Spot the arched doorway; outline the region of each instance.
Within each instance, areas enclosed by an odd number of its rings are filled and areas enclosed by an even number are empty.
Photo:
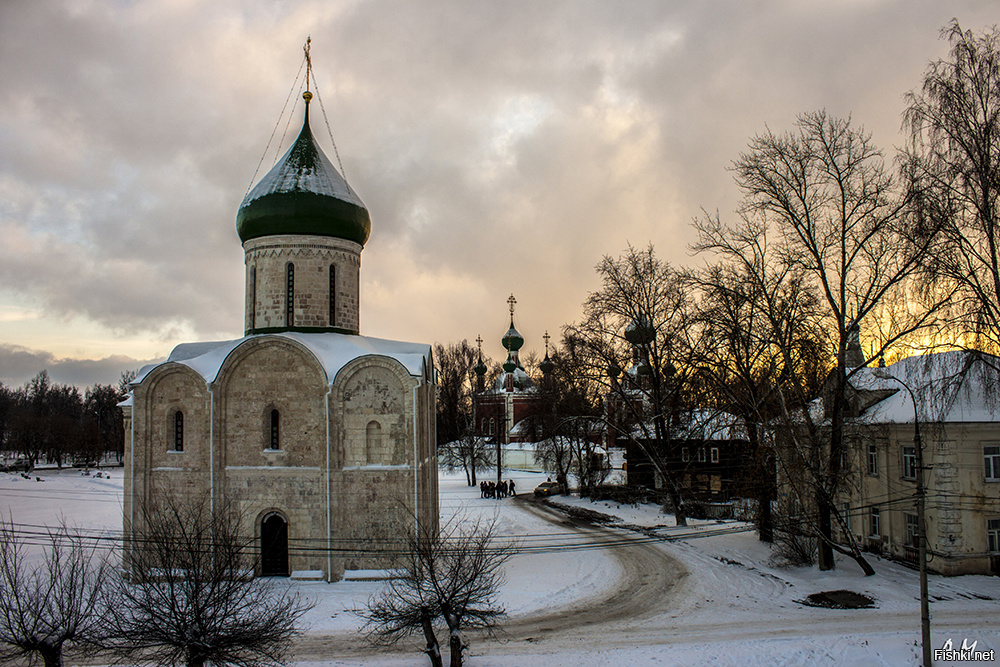
[[[280,514],[272,512],[264,517],[261,523],[261,576],[288,576],[288,536],[287,522]]]

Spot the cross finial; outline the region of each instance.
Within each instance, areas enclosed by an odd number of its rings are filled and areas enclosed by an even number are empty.
[[[312,76],[311,56],[310,52],[311,48],[311,36],[307,36],[307,40],[303,47],[307,70],[306,77],[306,90],[303,95],[307,105],[313,96],[309,90]]]
[[[551,338],[546,329],[545,335],[544,333],[543,338],[545,342],[546,355],[548,354],[549,340]]]
[[[481,336],[482,335],[477,335],[476,341],[481,355],[481,347],[483,340]]]
[[[513,294],[511,294],[507,301],[509,305],[509,309],[511,314],[512,317],[514,312],[514,307],[517,302]]]

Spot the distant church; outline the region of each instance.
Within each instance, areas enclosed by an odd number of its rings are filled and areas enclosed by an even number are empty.
[[[524,432],[529,418],[537,414],[540,407],[539,388],[524,368],[519,357],[519,352],[525,341],[514,325],[514,307],[517,303],[512,293],[508,300],[510,315],[510,326],[500,341],[508,354],[496,379],[489,387],[485,380],[488,370],[482,359],[481,347],[482,339],[478,339],[480,347],[478,362],[473,369],[476,375],[473,418],[475,434],[489,441],[505,444],[518,443],[531,440],[530,434]],[[538,368],[543,373],[543,381],[548,379],[554,367],[548,351],[548,332],[544,336],[546,353]]]
[[[370,232],[369,211],[317,145],[309,126],[310,91],[306,90],[303,128],[291,148],[245,197],[235,222],[246,255],[245,336],[236,340],[178,345],[164,363],[144,368],[134,380],[130,399],[124,404],[126,439],[124,517],[125,542],[141,525],[140,505],[171,493],[207,500],[216,508],[228,500],[241,510],[261,550],[260,574],[338,581],[345,570],[386,566],[380,550],[426,526],[436,530],[439,515],[435,426],[435,374],[430,346],[359,336],[359,257]]]

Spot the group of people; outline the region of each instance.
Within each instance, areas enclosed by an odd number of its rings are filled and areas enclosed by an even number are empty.
[[[480,483],[481,495],[482,498],[494,498],[498,499],[516,495],[515,490],[515,484],[512,479],[507,481],[501,481],[498,483],[491,481],[483,481]]]

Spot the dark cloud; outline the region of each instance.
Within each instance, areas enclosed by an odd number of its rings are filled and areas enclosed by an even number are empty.
[[[123,372],[138,369],[157,360],[138,360],[122,355],[116,355],[100,359],[57,359],[51,353],[8,344],[0,343],[0,383],[12,387],[19,387],[43,370],[47,371],[52,382],[76,386],[82,389],[97,384],[117,384]]]
[[[797,113],[824,107],[866,126],[891,158],[906,90],[916,87],[927,62],[946,52],[937,31],[954,16],[974,30],[995,21],[995,3],[985,0],[701,2],[459,2],[275,2],[271,0],[39,2],[0,2],[0,290],[57,318],[82,317],[118,334],[165,340],[182,330],[202,339],[240,335],[244,267],[233,221],[298,69],[304,37],[311,34],[319,91],[349,179],[373,213],[373,236],[364,253],[362,329],[372,335],[434,341],[484,336],[498,355],[508,293],[519,296],[518,318],[531,347],[541,347],[540,334],[576,319],[600,256],[652,241],[671,262],[689,263],[690,221],[702,207],[729,215],[739,198],[726,169],[755,132],[790,127]],[[271,164],[286,126],[284,120],[257,176]],[[325,136],[323,115],[316,115],[313,129]],[[300,123],[296,104],[289,132]]]

